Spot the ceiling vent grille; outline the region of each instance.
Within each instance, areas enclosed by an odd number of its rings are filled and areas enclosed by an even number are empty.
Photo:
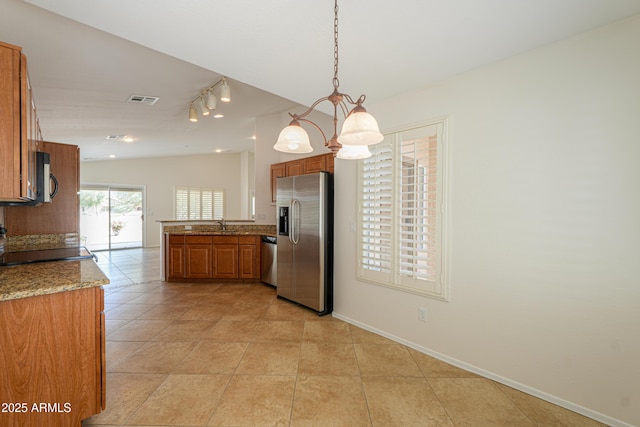
[[[127,101],[127,103],[153,105],[159,100],[159,97],[152,96],[136,95],[131,95]]]

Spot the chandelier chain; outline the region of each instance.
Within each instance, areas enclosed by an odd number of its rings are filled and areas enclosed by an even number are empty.
[[[338,7],[337,0],[335,0],[334,11],[334,71],[333,84],[335,91],[339,87],[338,72]]]

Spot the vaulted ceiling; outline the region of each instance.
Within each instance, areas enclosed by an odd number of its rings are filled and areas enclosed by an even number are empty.
[[[300,111],[332,90],[333,62],[333,1],[327,0],[302,1],[298,0],[182,0],[0,0],[0,41],[22,46],[26,55],[44,137],[49,140],[80,145],[83,159],[103,159],[113,153],[120,158],[180,155],[212,152],[215,148],[234,152],[252,149],[255,117],[292,110]],[[583,32],[640,13],[640,0],[400,0],[393,2],[378,0],[341,0],[339,5],[340,89],[354,97],[367,94],[367,106],[401,93],[426,87],[449,77]],[[230,79],[232,103],[218,103],[218,111],[225,115],[223,119],[201,118],[197,124],[187,121],[188,103],[203,89],[224,75]],[[155,105],[134,105],[124,102],[133,94],[160,97]],[[112,135],[129,135],[134,141],[108,140]]]

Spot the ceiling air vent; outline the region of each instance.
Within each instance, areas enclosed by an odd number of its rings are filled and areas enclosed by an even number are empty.
[[[159,99],[159,97],[152,96],[136,95],[131,95],[129,99],[128,98],[127,103],[141,104],[150,105],[154,105]]]

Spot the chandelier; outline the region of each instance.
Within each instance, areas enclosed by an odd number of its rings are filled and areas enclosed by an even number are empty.
[[[333,92],[328,96],[321,98],[314,102],[308,110],[301,114],[288,113],[292,120],[280,133],[276,143],[273,148],[278,151],[289,153],[308,153],[313,151],[306,131],[301,127],[300,122],[309,123],[319,131],[323,138],[325,146],[332,152],[334,156],[343,159],[359,159],[371,157],[368,146],[381,142],[384,137],[380,132],[376,120],[362,105],[367,96],[362,95],[355,101],[347,94],[339,92],[338,66],[339,62],[338,53],[338,7],[337,0],[335,0],[334,9],[334,63]],[[319,103],[329,101],[333,106],[333,136],[328,140],[322,130],[317,124],[306,118],[315,108]],[[338,107],[340,107],[345,118],[340,135],[337,135],[338,117]],[[354,106],[350,112],[347,103]]]

